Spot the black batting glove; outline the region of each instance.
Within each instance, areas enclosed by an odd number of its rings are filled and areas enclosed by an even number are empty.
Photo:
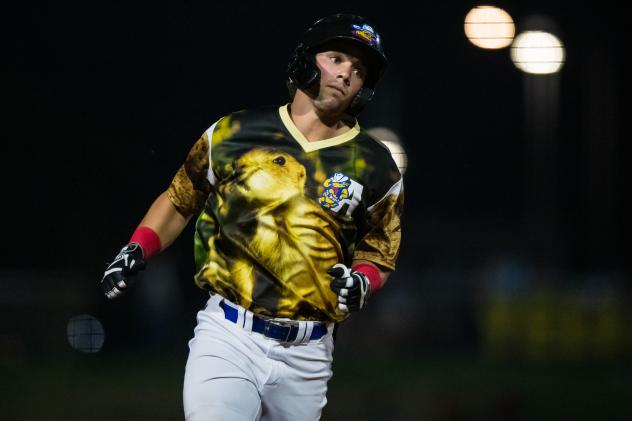
[[[363,273],[349,268],[343,264],[336,264],[327,272],[333,279],[330,284],[330,288],[336,293],[338,299],[337,304],[338,309],[344,312],[353,312],[358,311],[365,307],[371,293],[370,283],[368,277]]]
[[[121,295],[128,287],[135,273],[145,268],[145,262],[143,259],[143,252],[141,247],[136,243],[131,243],[122,248],[118,255],[115,257],[113,262],[109,264],[100,283],[104,293],[108,299],[112,299]]]

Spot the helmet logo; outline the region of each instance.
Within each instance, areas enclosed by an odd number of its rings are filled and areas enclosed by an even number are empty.
[[[356,37],[372,46],[373,46],[379,43],[379,34],[378,36],[370,25],[365,24],[361,26],[354,24],[352,26],[352,34]]]

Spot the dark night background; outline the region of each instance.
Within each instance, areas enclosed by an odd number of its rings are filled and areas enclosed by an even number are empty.
[[[511,13],[519,33],[533,15],[548,16],[566,49],[566,62],[557,76],[526,76],[511,63],[508,48],[495,51],[477,49],[464,36],[462,21],[474,2],[370,2],[190,1],[145,2],[25,3],[3,7],[3,151],[2,156],[4,221],[0,278],[0,419],[18,420],[182,419],[181,388],[188,342],[205,294],[193,286],[192,225],[169,250],[152,260],[129,295],[109,303],[97,286],[106,263],[127,240],[155,197],[165,189],[198,136],[219,117],[239,109],[286,102],[285,65],[301,33],[318,18],[340,11],[364,15],[379,29],[391,64],[374,100],[359,119],[364,127],[387,126],[399,134],[408,155],[403,240],[398,269],[368,309],[340,327],[324,420],[632,419],[629,401],[632,346],[629,234],[630,122],[625,110],[630,96],[628,18],[611,0],[582,6],[576,2],[517,1],[493,3]],[[105,344],[98,354],[74,351],[65,336],[68,319],[83,313],[99,318],[105,329]]]

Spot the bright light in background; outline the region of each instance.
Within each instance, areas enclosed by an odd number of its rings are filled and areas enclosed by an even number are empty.
[[[382,142],[389,150],[401,173],[404,174],[407,167],[407,156],[398,135],[390,129],[383,127],[377,127],[366,130],[368,133]]]
[[[88,353],[96,353],[102,348],[105,337],[104,328],[100,321],[91,315],[83,314],[72,317],[68,322],[67,327],[67,337],[70,344],[76,350]]]
[[[515,65],[521,70],[527,73],[540,74],[548,74],[558,72],[564,63],[565,57],[565,50],[560,40],[552,34],[544,31],[526,31],[517,36],[511,48],[511,58]]]
[[[512,18],[505,10],[492,6],[477,6],[468,13],[465,18],[464,30],[467,37],[473,44],[479,47],[487,49],[498,49],[506,47],[512,43],[515,33],[515,26]]]

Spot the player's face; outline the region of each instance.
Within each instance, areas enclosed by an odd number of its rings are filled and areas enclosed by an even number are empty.
[[[320,52],[316,54],[316,63],[321,72],[320,83],[320,87],[317,98],[314,101],[316,108],[324,112],[340,113],[347,109],[352,100],[362,87],[368,70],[361,60],[361,53],[357,49],[351,48],[345,48],[344,50],[334,49]]]

